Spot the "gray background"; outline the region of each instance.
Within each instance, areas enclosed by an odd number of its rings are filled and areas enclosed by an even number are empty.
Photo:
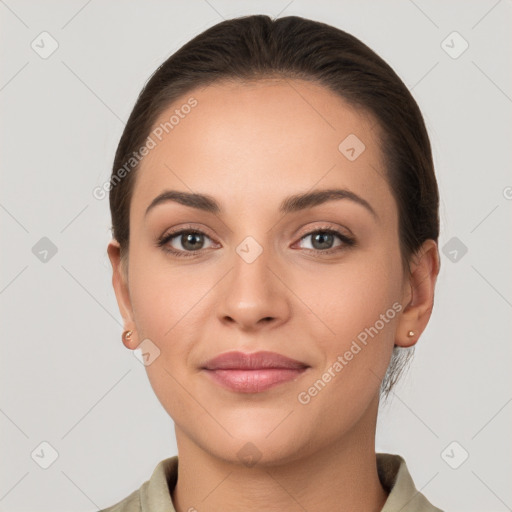
[[[1,0],[1,75],[0,79],[2,182],[0,189],[1,253],[0,298],[1,312],[0,511],[93,511],[121,500],[148,479],[159,460],[177,453],[172,422],[155,397],[142,364],[121,343],[122,322],[111,283],[111,268],[106,254],[110,222],[108,199],[96,200],[91,191],[109,179],[113,157],[122,129],[141,87],[158,65],[190,38],[224,18],[247,14],[298,15],[329,23],[356,35],[389,62],[410,88],[424,114],[432,142],[441,197],[442,261],[433,316],[417,347],[415,360],[378,420],[377,450],[403,454],[417,486],[434,504],[449,511],[512,511],[511,464],[512,385],[510,368],[512,315],[511,242],[512,176],[510,172],[512,93],[510,28],[512,9],[510,0],[444,2],[424,1],[230,1],[37,1]],[[40,43],[43,30],[59,43],[57,50],[45,59],[31,47],[33,41],[49,50],[50,40]],[[39,465],[49,463],[52,449],[42,442],[49,443],[59,456],[46,470]]]

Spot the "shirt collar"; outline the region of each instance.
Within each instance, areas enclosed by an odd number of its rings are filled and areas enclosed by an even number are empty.
[[[383,453],[377,453],[377,467],[380,480],[383,486],[389,494],[387,499],[381,512],[443,512],[438,508],[433,506],[420,491],[417,490],[408,469],[404,459],[398,455]]]
[[[416,488],[403,458],[398,455],[383,453],[377,453],[377,460],[378,475],[383,486],[389,494],[381,512],[442,512],[442,510],[433,506]],[[171,499],[171,493],[177,483],[178,467],[178,456],[173,456],[158,463],[150,479],[143,484],[140,489],[140,512],[176,512]]]

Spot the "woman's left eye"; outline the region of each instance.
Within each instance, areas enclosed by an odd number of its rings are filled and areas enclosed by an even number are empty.
[[[330,254],[346,248],[345,247],[353,247],[356,243],[355,239],[341,233],[333,229],[326,228],[322,229],[318,229],[307,234],[301,237],[300,241],[304,240],[312,236],[313,243],[320,247],[320,249],[314,247],[307,250],[311,250],[325,254]],[[335,237],[342,242],[337,246],[331,247]]]
[[[161,247],[164,251],[179,257],[192,257],[202,250],[205,238],[211,240],[211,238],[200,230],[192,229],[186,229],[164,235],[157,241],[157,246]],[[343,234],[336,230],[328,228],[322,228],[310,232],[302,236],[299,241],[300,242],[310,237],[313,237],[313,245],[317,245],[320,248],[314,247],[305,249],[324,255],[339,251],[345,248],[354,246],[356,243],[355,239]],[[175,238],[182,248],[177,248],[171,243]],[[337,237],[342,242],[336,246],[331,247]]]

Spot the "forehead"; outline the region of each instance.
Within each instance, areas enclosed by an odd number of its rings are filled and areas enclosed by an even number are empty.
[[[240,206],[251,208],[278,206],[284,196],[317,188],[346,188],[362,196],[384,215],[392,213],[393,200],[384,177],[384,163],[380,150],[376,121],[368,113],[352,106],[338,95],[318,84],[299,80],[269,79],[250,83],[219,83],[196,89],[185,95],[160,114],[151,131],[155,145],[142,161],[139,168],[131,206],[135,215],[141,215],[152,199],[166,189],[203,193],[216,197],[226,208]],[[182,108],[191,97],[197,102],[193,108]]]

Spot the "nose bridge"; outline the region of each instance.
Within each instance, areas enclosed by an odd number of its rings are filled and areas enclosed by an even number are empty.
[[[267,239],[262,240],[262,236],[258,237],[261,242],[251,235],[244,238],[235,248],[235,252],[232,259],[233,271],[230,286],[232,295],[239,294],[240,299],[244,299],[248,305],[257,301],[265,301],[271,296],[275,296],[277,292],[271,293],[273,285],[270,278],[272,274],[269,269],[272,264],[272,259],[271,250]]]
[[[254,236],[248,235],[235,247],[231,260],[232,269],[223,289],[217,312],[221,319],[229,318],[242,326],[254,326],[264,318],[267,322],[270,317],[276,322],[281,321],[288,316],[289,310],[286,289],[276,276],[278,266],[272,246],[271,238],[266,236],[264,231],[259,231],[259,235]]]

